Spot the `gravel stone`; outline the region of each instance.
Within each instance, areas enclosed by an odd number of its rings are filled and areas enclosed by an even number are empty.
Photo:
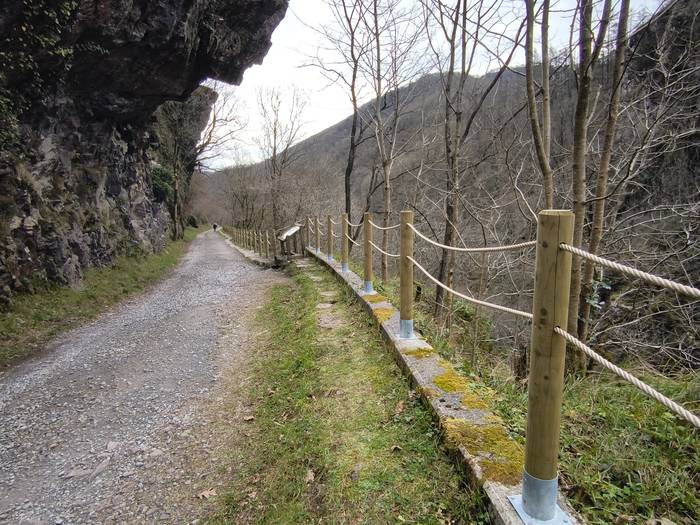
[[[96,321],[61,336],[40,354],[0,374],[0,523],[82,524],[107,523],[185,523],[201,512],[202,503],[195,499],[196,491],[215,480],[217,458],[208,456],[221,446],[222,435],[211,430],[218,419],[229,419],[227,426],[237,425],[236,414],[247,407],[224,407],[227,384],[241,382],[255,334],[248,334],[248,323],[270,285],[285,278],[278,272],[261,269],[247,262],[218,235],[210,230],[196,238],[176,270],[158,285],[99,317]],[[207,458],[193,469],[192,457]]]

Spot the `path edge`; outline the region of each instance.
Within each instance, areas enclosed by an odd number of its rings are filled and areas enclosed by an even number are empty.
[[[522,447],[507,435],[501,419],[478,401],[481,393],[463,385],[470,383],[469,379],[438,355],[427,341],[418,336],[414,339],[399,339],[399,312],[389,300],[376,293],[365,294],[363,279],[352,271],[342,272],[340,263],[334,260],[328,260],[324,253],[305,248],[306,253],[331,271],[344,284],[349,288],[362,306],[373,319],[402,372],[407,376],[436,421],[458,467],[463,470],[471,486],[481,488],[488,501],[489,512],[496,525],[524,525],[508,497],[523,494],[519,474],[517,483],[505,478],[495,465],[503,464],[506,471],[513,466],[508,464]],[[460,440],[465,434],[460,432],[460,428],[500,429],[510,442],[498,442],[507,449],[476,450],[471,442]],[[559,491],[558,504],[568,515],[568,525],[585,525],[585,520],[571,506],[564,495]],[[445,382],[440,380],[441,376],[450,378],[460,388],[445,390],[435,383],[436,378],[445,387]]]

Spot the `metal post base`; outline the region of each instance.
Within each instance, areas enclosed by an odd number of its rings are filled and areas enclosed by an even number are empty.
[[[542,524],[555,525],[573,523],[570,519],[557,504],[558,478],[547,480],[536,478],[525,471],[523,474],[522,495],[508,496],[511,503],[525,525],[538,525]]]
[[[364,293],[369,294],[373,294],[374,292],[373,285],[372,281],[364,281]]]
[[[507,496],[524,525],[564,525],[574,523],[565,512],[557,505],[555,505],[555,514],[553,518],[549,520],[540,520],[528,515],[523,506],[523,502],[521,495]]]
[[[347,273],[349,270],[348,263],[342,263],[341,266],[341,270],[343,273]]]
[[[400,319],[400,330],[399,337],[402,339],[414,339],[415,335],[413,329],[413,320],[406,320]]]

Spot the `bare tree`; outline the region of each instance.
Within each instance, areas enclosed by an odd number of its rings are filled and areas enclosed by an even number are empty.
[[[272,212],[272,224],[275,231],[282,226],[282,202],[283,193],[281,185],[291,166],[299,157],[299,150],[295,151],[292,147],[300,137],[303,124],[303,114],[307,101],[301,92],[295,87],[286,92],[278,88],[262,90],[258,91],[258,108],[262,117],[263,126],[262,134],[259,138],[259,145],[264,158],[268,178]]]
[[[320,48],[310,64],[316,67],[332,82],[342,84],[347,91],[352,107],[351,122],[348,134],[348,146],[344,172],[344,191],[345,211],[352,222],[352,177],[357,155],[357,150],[361,142],[366,126],[359,109],[363,88],[361,81],[361,63],[369,49],[371,42],[366,31],[364,22],[367,11],[367,3],[362,1],[342,0],[329,0],[327,4],[332,14],[332,22],[315,29],[322,37],[326,47]]]
[[[454,245],[461,222],[459,197],[462,191],[461,181],[464,175],[463,159],[476,121],[490,93],[494,90],[503,74],[507,70],[521,39],[522,24],[513,37],[503,33],[502,27],[505,19],[499,11],[502,1],[481,1],[471,4],[464,0],[458,0],[449,5],[442,0],[422,0],[425,24],[436,66],[440,73],[444,109],[443,132],[445,169],[444,226],[443,245]],[[470,82],[469,105],[465,99],[467,86],[479,52],[491,53],[491,58],[498,63],[498,68],[488,82]],[[445,286],[452,287],[454,272],[454,252],[444,249],[441,254],[437,277]],[[451,299],[442,287],[436,286],[435,318],[442,323],[446,321]],[[500,55],[503,41],[507,46],[502,59]]]
[[[173,101],[164,103],[157,111],[157,130],[160,144],[158,154],[168,171],[168,177],[172,179],[172,195],[168,200],[173,226],[173,238],[177,239],[183,236],[185,220],[184,207],[188,197],[190,180],[195,169],[204,168],[221,154],[222,149],[232,142],[245,125],[239,115],[237,100],[230,87],[220,83],[211,83],[206,86],[201,86],[184,102]]]

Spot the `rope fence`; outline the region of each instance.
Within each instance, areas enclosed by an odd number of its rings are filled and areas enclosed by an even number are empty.
[[[372,222],[372,213],[366,212],[360,225],[351,223],[347,214],[342,214],[338,222],[327,216],[327,229],[322,229],[319,217],[306,218],[306,227],[299,230],[305,238],[301,245],[321,258],[321,234],[325,236],[325,258],[331,265],[336,247],[334,239],[340,239],[341,272],[348,272],[350,244],[363,248],[363,293],[373,294],[373,252],[399,260],[400,278],[399,338],[409,339],[416,338],[413,330],[414,268],[442,290],[469,303],[523,318],[531,321],[528,388],[528,414],[523,483],[523,501],[535,501],[549,512],[556,503],[558,468],[560,420],[564,380],[564,366],[567,343],[604,368],[612,372],[695,427],[700,429],[700,417],[597,353],[582,341],[560,327],[567,327],[569,301],[579,301],[578,297],[569,297],[574,255],[625,275],[700,300],[700,289],[657,276],[598,256],[572,246],[574,217],[572,212],[563,210],[543,210],[538,215],[536,240],[496,246],[478,247],[449,246],[433,240],[419,231],[413,224],[413,211],[402,211],[400,224],[383,227]],[[414,244],[415,236],[442,250],[464,253],[489,253],[521,250],[536,247],[534,279],[534,296],[531,311],[524,311],[478,299],[448,286],[432,274],[415,259]],[[400,233],[400,254],[391,253],[380,248],[373,240],[373,230],[387,231],[398,228]],[[261,232],[243,230],[236,234],[236,241],[256,251],[262,251]],[[362,242],[355,241],[349,234],[349,227],[362,228]],[[550,484],[547,498],[541,499],[542,483]],[[334,232],[333,225],[341,224],[341,233]],[[311,233],[315,234],[313,247]]]
[[[576,255],[584,259],[589,260],[601,266],[615,270],[625,275],[640,279],[652,284],[665,288],[696,299],[700,299],[700,289],[678,283],[619,263],[597,256],[578,248],[562,243],[559,248]]]
[[[534,240],[516,244],[488,247],[463,248],[459,247],[445,245],[432,240],[423,234],[412,225],[409,226],[414,233],[427,242],[435,246],[440,248],[457,252],[476,253],[493,252],[497,252],[522,249],[536,245],[537,241]]]
[[[461,293],[445,285],[432,275],[421,265],[411,257],[407,258],[429,279],[434,283],[450,293],[471,303],[519,316],[532,320],[533,316],[532,313],[509,308],[501,305],[479,300]]]
[[[376,229],[385,231],[388,230],[392,230],[400,227],[400,224],[392,225],[393,226],[383,227],[378,225],[371,221],[369,221],[369,224]]]
[[[637,388],[648,396],[654,399],[676,414],[689,422],[700,429],[700,418],[677,403],[662,394],[626,371],[615,365],[597,353],[577,338],[567,332],[567,331],[555,326],[554,331],[575,347],[602,366],[614,373]]]
[[[369,240],[369,244],[382,254],[383,254],[389,257],[396,258],[397,258],[401,256],[399,254],[395,254],[389,253],[383,250],[377,246],[374,242],[370,241]]]

